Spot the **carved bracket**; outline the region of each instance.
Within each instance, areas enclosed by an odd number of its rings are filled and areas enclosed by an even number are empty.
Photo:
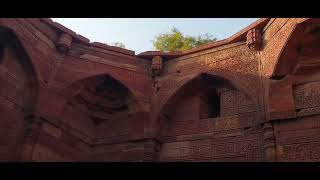
[[[262,37],[261,30],[259,29],[252,29],[248,31],[247,36],[246,34],[247,39],[246,43],[248,48],[253,51],[259,51],[261,49],[262,41]]]
[[[72,37],[69,35],[65,33],[61,34],[61,35],[57,44],[57,49],[60,53],[65,55],[66,54],[67,54],[70,48],[72,41]]]
[[[162,57],[158,56],[154,56],[152,59],[151,70],[151,75],[153,78],[153,84],[154,92],[160,91],[159,90],[161,86],[161,85],[157,77],[160,75],[163,69],[163,61]]]
[[[159,76],[163,68],[163,60],[160,56],[156,56],[152,58],[151,71],[152,78],[153,77]]]

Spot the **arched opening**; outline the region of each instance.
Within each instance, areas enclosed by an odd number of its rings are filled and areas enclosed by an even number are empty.
[[[128,104],[129,93],[128,89],[119,82],[108,75],[99,76],[90,80],[86,80],[84,83],[84,87],[80,93],[75,97],[78,104],[85,104],[88,110],[90,118],[94,120],[95,124],[98,124],[103,121],[117,118],[121,114],[127,114],[129,109]]]
[[[235,86],[230,80],[219,76],[213,75],[209,72],[197,76],[185,84],[169,99],[160,116],[160,138],[163,143],[159,157],[161,161],[180,161],[207,160],[211,158],[219,158],[213,156],[230,156],[222,154],[225,152],[217,152],[221,154],[210,154],[209,150],[193,154],[198,151],[196,149],[201,147],[201,143],[209,142],[207,149],[216,149],[215,142],[208,139],[212,138],[219,139],[228,137],[230,142],[240,140],[236,138],[244,138],[244,132],[248,129],[257,126],[259,109],[248,95]],[[247,155],[240,157],[242,152],[232,152],[234,155],[245,159]],[[252,132],[257,133],[255,138],[259,138],[259,132]],[[260,144],[256,142],[256,146],[260,149]]]
[[[19,146],[21,142],[23,126],[23,121],[25,117],[33,113],[37,92],[37,84],[36,75],[30,59],[13,31],[4,27],[0,27],[0,118],[0,161],[17,161],[19,158]]]
[[[217,89],[213,88],[209,88],[206,90],[201,94],[200,95],[200,102],[199,113],[200,119],[215,118],[220,116],[220,93],[218,93]]]
[[[290,90],[293,95],[290,94],[289,98],[291,99],[290,108],[296,108],[296,112],[300,113],[302,109],[320,106],[318,96],[319,98],[318,87],[319,87],[320,75],[319,71],[320,67],[320,24],[319,20],[315,19],[310,19],[306,21],[297,25],[294,30],[287,42],[282,52],[279,57],[277,64],[272,75],[271,79],[276,80],[281,80],[288,83],[293,86]],[[275,84],[274,87],[280,87],[279,85]],[[277,102],[270,102],[275,104],[279,102]],[[277,77],[283,77],[280,79]],[[269,92],[274,94],[274,92]]]
[[[86,135],[95,142],[98,142],[103,139],[108,141],[108,138],[114,138],[128,135],[130,130],[133,117],[138,104],[132,92],[124,85],[110,75],[106,74],[99,75],[87,78],[75,83],[69,87],[73,92],[72,96],[68,98],[68,102],[64,113],[63,120]]]
[[[314,73],[319,66],[320,53],[319,52],[320,48],[319,44],[320,36],[320,22],[315,19],[311,19],[307,21],[299,24],[295,28],[282,51],[280,55],[277,63],[274,70],[271,79],[278,79],[278,77],[283,77],[289,74],[295,74]]]
[[[250,113],[254,112],[258,112],[257,108],[255,105],[247,95],[233,86],[229,80],[209,74],[201,74],[187,83],[177,91],[175,95],[168,101],[162,112],[161,120],[162,128],[161,136],[173,136],[194,133],[200,133],[206,131],[206,130],[199,128],[199,123],[211,121],[220,121],[226,117]],[[210,132],[210,129],[206,129]]]

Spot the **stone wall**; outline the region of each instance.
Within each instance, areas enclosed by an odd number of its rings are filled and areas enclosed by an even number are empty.
[[[319,161],[319,117],[320,111],[319,86],[320,78],[318,61],[320,57],[318,46],[320,23],[318,19],[288,18],[272,18],[258,21],[228,39],[188,51],[174,54],[157,52],[148,56],[136,55],[131,51],[98,43],[94,43],[64,27],[46,19],[0,19],[0,36],[0,40],[0,161]],[[103,76],[110,76],[128,90],[128,97],[122,103],[127,107],[117,107],[126,110],[121,112],[111,108],[109,113],[105,108],[93,112],[92,108],[115,106],[121,102],[96,92],[88,92],[84,90],[86,83],[93,82]],[[219,104],[209,105],[208,88],[216,90]],[[160,68],[159,72],[151,75],[152,67],[152,60],[157,54]],[[80,104],[77,98],[82,94],[90,98]],[[218,114],[211,117],[208,112],[215,107]]]

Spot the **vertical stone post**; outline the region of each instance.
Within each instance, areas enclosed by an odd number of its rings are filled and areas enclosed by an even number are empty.
[[[276,161],[276,143],[274,134],[273,127],[271,122],[268,122],[263,125],[263,138],[264,144],[263,142],[264,148],[264,157],[266,161],[271,162]]]
[[[21,161],[25,162],[28,161],[32,161],[32,157],[34,148],[38,140],[39,135],[42,127],[43,120],[41,118],[32,116],[30,117],[26,117],[24,120],[23,138],[21,150]]]

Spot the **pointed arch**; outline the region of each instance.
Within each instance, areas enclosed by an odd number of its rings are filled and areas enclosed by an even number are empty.
[[[90,76],[84,77],[74,82],[70,83],[61,90],[60,93],[68,100],[70,100],[74,98],[79,94],[80,94],[84,87],[84,83],[89,83],[93,81],[97,81],[99,79],[103,78],[107,78],[111,80],[113,84],[119,87],[121,87],[121,91],[126,91],[128,97],[130,102],[128,102],[130,105],[130,113],[134,113],[140,110],[139,106],[140,106],[137,96],[134,91],[120,80],[112,75],[108,73],[104,73],[102,74],[97,74]]]
[[[312,18],[301,22],[299,22],[293,26],[293,30],[289,35],[279,53],[270,77],[274,79],[280,79],[284,77],[289,74],[294,73],[296,70],[299,59],[298,57],[302,54],[306,46],[316,40],[320,40],[313,37],[316,32],[320,26],[320,20],[316,18]]]
[[[197,91],[196,87],[197,87],[200,81],[199,81],[203,76],[207,76],[210,80],[211,85],[215,86],[216,85],[223,87],[229,87],[234,89],[242,93],[252,102],[254,107],[256,108],[256,111],[260,117],[259,103],[258,98],[255,97],[251,90],[241,83],[241,81],[235,77],[229,74],[212,71],[206,72],[195,74],[186,79],[175,88],[169,96],[164,97],[163,103],[158,106],[159,107],[153,111],[156,111],[151,118],[151,126],[149,130],[148,128],[149,133],[153,133],[154,136],[158,137],[161,130],[162,124],[162,117],[163,113],[169,110],[179,101],[180,101],[182,96],[186,93],[193,91]]]
[[[0,118],[0,130],[1,142],[0,142],[6,151],[0,151],[0,161],[17,161],[20,157],[20,147],[23,136],[24,124],[25,118],[34,113],[35,106],[38,93],[38,81],[35,69],[29,56],[18,37],[12,29],[0,25]]]
[[[24,105],[27,106],[24,110],[26,114],[32,114],[36,100],[38,92],[38,82],[39,82],[38,78],[37,73],[33,64],[30,57],[19,39],[13,30],[3,26],[0,26],[0,46],[1,50],[0,51],[0,59],[1,57],[0,63],[5,64],[4,59],[7,58],[7,64],[11,65],[12,70],[18,72],[13,73],[19,73],[18,71],[24,71],[20,73],[25,73],[25,77],[23,77],[29,81],[25,84],[33,90],[30,93],[30,97]],[[12,62],[16,60],[18,62]],[[14,66],[13,63],[17,63]],[[21,75],[23,74],[18,74]]]

